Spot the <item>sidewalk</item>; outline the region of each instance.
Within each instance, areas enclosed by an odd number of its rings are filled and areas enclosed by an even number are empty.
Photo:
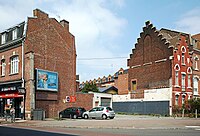
[[[8,124],[12,123],[10,118],[6,121],[5,119],[1,118],[0,119],[0,124]],[[20,118],[16,118],[15,121],[15,123],[27,122],[27,120],[24,120]]]
[[[71,128],[103,128],[122,129],[189,129],[193,127],[193,126],[198,127],[200,128],[200,119],[188,118],[175,118],[175,119],[171,117],[163,117],[157,118],[159,117],[143,116],[135,116],[121,115],[117,115],[115,119],[108,120],[88,119],[66,119],[62,120],[46,119],[45,121],[33,120],[18,120],[14,123],[9,123],[9,125],[19,127],[46,127],[50,128],[54,127]]]

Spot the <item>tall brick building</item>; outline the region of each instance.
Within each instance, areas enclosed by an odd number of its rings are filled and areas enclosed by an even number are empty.
[[[53,18],[49,18],[49,15],[38,9],[33,10],[33,17],[28,17],[26,21],[4,31],[0,33],[1,40],[0,50],[1,64],[0,89],[0,112],[2,113],[7,109],[5,108],[15,107],[16,111],[16,117],[20,117],[26,113],[26,116],[30,117],[32,109],[41,109],[45,111],[46,117],[56,117],[59,111],[63,109],[67,106],[64,102],[66,96],[76,96],[76,57],[75,38],[69,31],[69,22],[63,20],[59,22]]]
[[[188,100],[195,96],[199,96],[200,93],[198,87],[194,88],[199,85],[199,74],[198,69],[199,61],[199,50],[194,46],[192,42],[193,40],[189,34],[179,32],[166,29],[157,30],[148,20],[143,28],[143,32],[140,33],[140,37],[135,45],[135,49],[133,49],[129,59],[128,60],[128,64],[129,68],[128,73],[129,80],[128,81],[130,91],[135,98],[141,98],[144,93],[144,90],[152,89],[165,88],[169,88],[173,94],[170,94],[172,98],[170,101],[170,109],[173,109],[177,107],[181,108],[183,105],[187,104]]]

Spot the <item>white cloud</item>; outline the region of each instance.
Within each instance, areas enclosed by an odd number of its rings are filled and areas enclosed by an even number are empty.
[[[69,21],[70,27],[70,32],[76,37],[76,42],[77,58],[109,58],[121,56],[120,51],[119,45],[115,40],[121,37],[123,31],[126,26],[127,22],[124,18],[119,17],[115,11],[115,9],[121,9],[125,4],[124,0],[64,0],[66,1],[48,0],[12,0],[10,1],[0,1],[0,14],[1,18],[0,27],[1,31],[23,21],[26,21],[26,16],[32,16],[32,10],[38,8],[49,14],[50,17],[54,17],[59,20],[58,16],[62,19]],[[83,80],[99,77],[97,76],[112,74],[121,67],[126,67],[126,60],[101,60],[85,61],[81,61],[77,60],[78,75],[80,73],[80,79]]]
[[[200,8],[195,8],[197,9],[194,9],[184,14],[175,24],[177,25],[177,29],[178,29],[184,32],[194,34],[200,33],[200,24],[199,26],[200,22]]]
[[[15,25],[24,21],[26,21],[26,17],[30,15],[31,15],[32,11],[32,6],[34,5],[34,1],[32,0],[25,0],[27,1],[21,0],[11,0],[9,1],[0,1],[0,15],[1,19],[0,26],[0,31],[2,31]]]
[[[119,45],[115,42],[115,38],[120,38],[123,29],[126,25],[126,20],[117,16],[109,7],[108,3],[113,1],[97,0],[74,0],[69,3],[62,3],[62,5],[58,4],[54,9],[61,18],[64,18],[69,21],[70,25],[70,31],[75,35],[76,39],[76,46],[78,58],[111,58],[117,56],[121,56],[121,54],[116,54],[117,50],[110,50],[115,48],[117,49]],[[117,68],[126,66],[126,61],[106,60],[101,61],[99,60],[85,61],[77,60],[77,65],[78,71],[80,75],[81,80],[95,78],[102,74],[107,75],[111,70],[109,69],[115,69],[112,67],[117,67]],[[120,7],[122,6],[122,1],[120,0],[115,2],[109,5]],[[84,78],[84,72],[87,73]],[[83,71],[83,66],[86,66]],[[115,62],[118,65],[114,65]],[[113,72],[108,74],[114,74]]]

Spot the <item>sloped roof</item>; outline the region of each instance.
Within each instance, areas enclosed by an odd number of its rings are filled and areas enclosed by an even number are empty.
[[[99,91],[99,92],[104,93],[105,93],[109,90],[113,90],[118,91],[118,89],[116,87],[112,86],[109,86],[105,87],[98,87]]]

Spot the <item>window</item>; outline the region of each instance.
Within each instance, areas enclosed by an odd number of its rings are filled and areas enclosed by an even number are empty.
[[[193,84],[193,95],[198,95],[198,78],[196,77],[194,77],[193,82],[194,86]]]
[[[186,75],[184,74],[182,74],[182,91],[185,91],[185,79]]]
[[[132,80],[132,91],[136,91],[137,89],[137,83],[135,79],[133,82]]]
[[[178,86],[179,86],[178,79],[178,71],[175,71],[175,85]]]
[[[195,56],[194,61],[194,69],[197,70],[198,70],[198,60],[199,60],[198,56]]]
[[[15,57],[11,57],[10,62],[11,63],[10,67],[11,65],[10,70],[10,74],[14,74],[18,73],[19,67],[18,69],[19,63],[18,56],[13,56]]]
[[[182,105],[185,104],[185,95],[182,95]]]
[[[4,44],[6,41],[6,33],[4,33],[3,35],[2,33],[2,37],[1,40],[2,38],[1,44]]]
[[[18,39],[17,38],[17,28],[13,30],[12,33],[12,40]]]
[[[4,58],[2,61],[1,59],[1,76],[5,76],[5,69],[6,65],[5,60]]]
[[[185,65],[185,56],[183,52],[182,57],[182,65]]]
[[[191,75],[188,75],[188,87],[191,87]]]
[[[179,95],[175,95],[175,105],[178,105],[178,101]]]

